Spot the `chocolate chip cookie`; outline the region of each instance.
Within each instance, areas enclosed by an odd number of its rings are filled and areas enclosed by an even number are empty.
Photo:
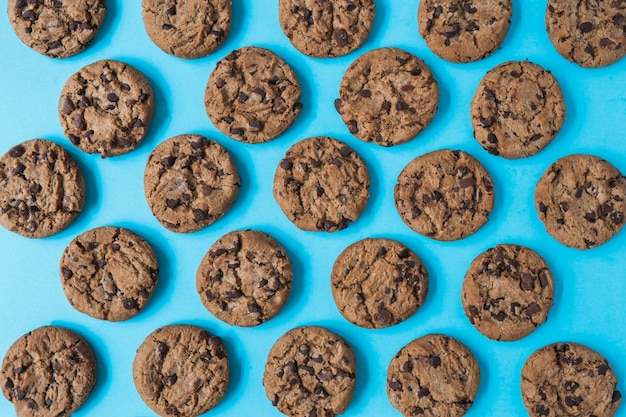
[[[438,334],[430,334],[414,340],[399,351],[392,360],[388,368],[387,385],[387,394],[392,405],[406,417],[421,415],[432,417],[439,416],[459,417],[465,414],[473,403],[480,381],[480,372],[478,364],[471,351],[460,342],[453,338]]]
[[[523,158],[536,154],[550,143],[561,129],[566,113],[564,98],[558,82],[550,72],[537,65],[527,61],[503,63],[489,71],[481,81],[471,103],[470,110],[475,139],[490,153],[509,159]]]
[[[136,148],[146,135],[152,119],[155,104],[153,91],[149,82],[145,76],[133,67],[123,62],[110,60],[100,60],[84,67],[70,77],[63,88],[58,106],[59,117],[66,136],[72,143],[87,153],[100,153],[102,157],[107,157],[125,154]]]
[[[60,146],[48,140],[34,139],[14,146],[0,158],[0,225],[11,231],[30,238],[40,238],[52,235],[66,228],[82,210],[85,202],[85,181],[78,163]]]
[[[279,0],[279,20],[283,31],[295,48],[307,55],[314,57],[333,57],[345,55],[360,47],[369,35],[375,18],[375,5],[373,0],[319,0],[314,2],[303,0]]]
[[[173,232],[190,233],[201,229],[211,224],[226,213],[236,198],[241,182],[236,166],[227,150],[218,143],[196,134],[187,134],[174,137],[162,143],[151,153],[146,166],[144,178],[144,189],[147,201],[153,214],[162,225]]]
[[[401,243],[390,239],[370,239],[360,240],[346,248],[335,261],[331,275],[332,294],[338,309],[345,318],[355,325],[366,328],[384,328],[401,322],[412,316],[424,302],[428,289],[428,274],[419,257]]]
[[[413,55],[398,48],[381,48],[367,52],[350,65],[343,77],[340,86],[340,99],[335,100],[335,106],[351,134],[364,141],[388,147],[408,142],[423,130],[433,119],[439,105],[439,91],[438,86],[431,72],[424,62]]]
[[[535,207],[541,221],[545,224],[547,232],[562,244],[579,249],[589,249],[602,245],[618,233],[624,225],[624,214],[626,210],[626,180],[616,167],[606,161],[595,156],[578,154],[564,157],[558,160],[547,169],[538,182],[535,189]]]
[[[494,183],[487,171],[474,157],[462,151],[440,150],[417,157],[406,166],[400,174],[395,189],[395,202],[396,208],[402,219],[412,230],[436,240],[448,241],[462,239],[474,233],[486,223],[494,205]]]
[[[13,403],[17,417],[69,416],[83,404],[92,391],[96,383],[97,363],[90,345],[80,336],[64,327],[46,326],[29,332],[14,342],[5,355],[0,373],[0,381],[4,396]]]
[[[274,345],[269,353],[263,378],[263,383],[267,397],[280,412],[291,417],[332,416],[343,413],[350,403],[355,388],[356,376],[356,361],[352,349],[344,339],[322,327],[311,326],[292,329],[281,337]]]
[[[585,346],[574,343],[556,343],[544,347],[534,352],[523,365],[521,382],[522,396],[527,411],[531,417],[599,416],[612,417],[621,403],[621,395],[617,388],[617,378],[609,364],[600,354]]]
[[[329,137],[315,137],[300,141],[291,147],[280,162],[275,174],[273,191],[274,197],[284,214],[301,230],[332,232],[345,229],[350,221],[356,221],[364,209],[370,196],[369,192],[370,180],[367,167],[359,155],[344,143]]]
[[[274,139],[284,132],[293,122],[303,108],[300,100],[301,88],[294,72],[284,60],[269,50],[257,47],[245,47],[233,51],[218,63],[208,80],[205,93],[205,105],[207,114],[211,121],[221,132],[235,140],[253,144],[266,142]]]

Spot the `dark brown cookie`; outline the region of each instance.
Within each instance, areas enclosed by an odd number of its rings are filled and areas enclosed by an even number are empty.
[[[0,158],[0,225],[11,231],[30,238],[38,238],[50,236],[66,228],[83,209],[85,198],[85,181],[78,163],[60,146],[55,143],[41,139],[34,139],[15,146]]]
[[[237,168],[228,151],[217,142],[211,141],[200,135],[187,134],[174,137],[160,144],[151,154],[147,163],[144,178],[144,189],[147,200],[153,214],[163,226],[174,232],[187,233],[199,230],[211,224],[226,213],[236,199],[241,183]]]
[[[291,417],[333,417],[337,414],[342,414],[349,405],[355,388],[356,378],[356,360],[351,347],[344,339],[322,327],[311,326],[292,329],[281,337],[270,350],[265,369],[263,381],[267,397],[280,412]]]
[[[154,412],[161,416],[196,417],[215,407],[224,397],[230,378],[230,369],[226,350],[222,341],[219,337],[211,335],[202,328],[189,325],[169,325],[156,330],[149,335],[138,349],[133,364],[133,378],[135,386],[141,398]]]
[[[448,61],[458,63],[465,63],[479,60],[492,54],[502,43],[508,31],[512,14],[512,0],[422,0],[419,5],[418,16],[418,24],[420,33],[433,53]]]
[[[236,140],[253,144],[266,142],[276,138],[290,126],[302,109],[302,103],[300,102],[301,88],[294,72],[284,60],[269,50],[257,47],[245,47],[233,51],[218,63],[208,80],[205,93],[205,104],[207,115],[215,126],[223,133]]]
[[[526,336],[545,321],[553,304],[554,294],[554,283],[551,272],[543,259],[531,249],[516,245],[502,244],[483,252],[473,260],[465,277],[462,290],[462,304],[467,317],[477,330],[490,339],[508,341],[518,340]]]
[[[62,327],[46,326],[32,331],[18,339],[9,349],[4,358],[0,375],[0,381],[4,396],[14,404],[16,415],[20,417],[36,417],[69,416],[83,404],[95,386],[97,370],[97,363],[91,347],[82,337],[71,331]]]
[[[550,72],[537,65],[527,61],[503,63],[489,71],[481,81],[471,103],[470,110],[475,139],[490,153],[509,159],[523,158],[536,154],[550,143],[562,127],[566,113],[564,98],[558,82]]]
[[[60,263],[60,274],[63,290],[69,302],[75,309],[95,318],[112,321],[126,320],[138,314],[148,302],[158,281],[158,267],[155,253],[147,242],[140,236],[126,229],[115,227],[100,227],[86,232],[75,238],[65,250]]]
[[[282,246],[270,236],[260,231],[244,230],[229,233],[221,237],[209,250],[200,264],[196,277],[196,286],[202,302],[207,309],[219,319],[233,325],[245,327],[256,326],[275,317],[286,302],[291,291],[293,275],[291,262]]]
[[[283,31],[295,48],[307,55],[314,57],[333,57],[345,55],[360,47],[369,35],[375,18],[375,5],[373,0],[321,0],[313,2],[304,0],[279,0],[279,20]]]
[[[84,67],[70,77],[63,88],[58,106],[59,117],[66,136],[75,145],[87,153],[100,153],[102,157],[121,155],[131,151],[136,148],[146,135],[152,119],[155,104],[153,91],[149,82],[143,74],[126,63],[110,60],[100,60]]]
[[[626,180],[616,167],[604,160],[592,155],[569,155],[558,160],[547,169],[538,182],[535,189],[535,206],[540,219],[545,224],[547,232],[562,244],[579,249],[589,249],[602,245],[618,233],[624,225],[624,214],[626,210]]]
[[[523,365],[521,382],[522,396],[527,411],[531,417],[580,417],[595,416],[612,417],[621,403],[621,395],[617,388],[617,378],[609,363],[599,354],[586,346],[574,343],[556,343],[544,347],[534,352]]]
[[[347,70],[342,79],[340,86],[340,98],[334,102],[336,108],[351,133],[361,140],[388,147],[410,141],[432,121],[437,110],[439,102],[439,91],[438,86],[431,72],[424,62],[413,55],[398,48],[382,48],[370,51],[358,58]]]
[[[464,415],[473,403],[480,381],[480,372],[478,364],[471,351],[460,342],[453,338],[438,334],[430,334],[414,340],[399,351],[389,365],[387,380],[387,394],[392,405],[407,417],[413,416],[438,417],[442,416],[457,417]]]
[[[283,212],[301,230],[333,232],[347,228],[349,221],[356,221],[364,209],[370,196],[369,192],[370,180],[367,167],[359,155],[344,143],[328,137],[315,137],[300,141],[291,147],[279,164],[275,173],[273,193],[275,199]]]
[[[399,175],[395,190],[395,202],[398,212],[405,223],[413,230],[433,239],[446,241],[462,239],[474,233],[486,223],[494,205],[494,183],[485,168],[472,156],[462,151],[440,150],[423,155],[410,162]]]
[[[74,0],[70,1],[48,0],[8,0],[8,16],[15,32],[24,44],[42,54],[55,58],[64,58],[77,54],[86,48],[95,36],[105,17],[106,13],[105,0]]]
[[[549,37],[558,52],[568,60],[576,63],[582,67],[601,67],[609,65],[622,58],[626,53],[626,3],[619,1],[600,0],[588,1],[560,0],[548,0],[545,21]]]
[[[217,49],[223,42],[230,32],[232,9],[232,0],[193,0],[189,1],[165,0],[142,0],[143,18],[145,29],[152,41],[165,52],[178,57],[187,59],[203,57]]]
[[[428,275],[419,257],[399,242],[389,239],[374,239],[370,238],[359,241],[351,245],[340,254],[334,264],[331,276],[332,294],[338,309],[345,318],[357,326],[368,328],[384,328],[401,322],[412,316],[424,302],[428,289]]]

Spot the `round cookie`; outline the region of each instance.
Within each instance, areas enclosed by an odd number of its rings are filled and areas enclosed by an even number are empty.
[[[11,231],[30,238],[40,238],[52,235],[66,228],[82,210],[85,202],[85,181],[79,165],[61,146],[48,140],[34,139],[15,146],[0,158],[0,225]]]
[[[31,331],[14,342],[5,355],[0,373],[0,382],[4,396],[13,403],[17,417],[69,416],[83,404],[92,391],[96,383],[97,363],[91,347],[82,337],[64,327],[46,326]]]
[[[547,232],[562,244],[579,249],[589,249],[602,245],[618,233],[624,225],[624,214],[626,210],[626,180],[618,170],[608,162],[595,156],[578,154],[563,157],[551,165],[544,173],[535,187],[535,207],[541,221],[545,224]]]
[[[440,150],[417,157],[406,166],[400,174],[395,189],[395,202],[396,208],[402,219],[411,229],[430,238],[443,241],[459,240],[472,234],[486,223],[494,205],[494,183],[485,168],[472,156],[462,151]]]
[[[208,140],[204,136],[193,134],[187,134],[174,137],[158,145],[151,153],[146,166],[144,178],[144,189],[147,201],[153,214],[162,225],[173,232],[190,233],[201,229],[211,224],[226,213],[236,199],[241,182],[237,168],[228,151],[217,142]]]
[[[300,141],[289,149],[277,168],[274,179],[273,195],[276,201],[289,220],[302,230],[332,232],[345,229],[350,221],[356,221],[364,209],[370,196],[369,192],[370,180],[367,167],[359,155],[344,143],[329,137],[315,137]]]
[[[420,259],[402,243],[390,239],[370,238],[356,242],[344,250],[335,261],[331,275],[332,295],[339,310],[346,319],[357,326],[376,329],[388,327],[401,322],[412,316],[424,302],[428,289],[428,274]]]
[[[267,397],[280,412],[290,417],[333,416],[343,413],[350,403],[356,384],[356,359],[351,347],[343,338],[321,327],[311,326],[292,329],[282,336],[270,350],[264,372],[263,381]]]
[[[512,12],[512,0],[422,0],[419,5],[418,16],[419,31],[430,50],[441,58],[454,63],[465,63],[480,60],[492,54],[502,43],[509,29]]]
[[[274,139],[284,132],[293,122],[303,108],[300,100],[301,88],[294,72],[284,60],[269,50],[257,47],[245,47],[233,51],[217,63],[208,80],[205,93],[205,105],[207,114],[211,121],[221,132],[235,140],[253,144],[267,142]]]
[[[626,3],[618,1],[599,0],[591,2],[587,1],[578,1],[548,0],[545,20],[548,36],[558,52],[565,58],[583,67],[589,68],[602,67],[612,64],[622,58],[626,53]]]
[[[351,134],[366,142],[371,142],[387,147],[408,142],[421,132],[433,119],[439,105],[439,91],[437,83],[429,69],[424,62],[413,55],[398,48],[381,48],[367,52],[350,65],[343,77],[340,86],[340,99],[335,100],[335,106]]]
[[[200,264],[196,277],[196,288],[205,307],[219,319],[231,325],[246,327],[256,326],[275,317],[286,302],[291,291],[293,275],[291,262],[282,246],[270,236],[260,231],[244,230],[229,233],[221,237],[209,250]]]
[[[553,304],[554,294],[554,283],[552,275],[544,260],[534,251],[523,246],[502,244],[487,250],[476,257],[471,264],[464,281],[462,289],[462,304],[466,315],[474,327],[482,334],[493,340],[512,341],[518,340],[526,336],[545,321]]]
[[[389,365],[387,379],[387,395],[392,405],[406,417],[421,415],[428,417],[444,416],[457,417],[464,415],[473,403],[480,381],[480,372],[478,364],[471,351],[460,342],[453,338],[439,334],[430,334],[417,339],[402,348],[395,356]]]
[[[156,256],[149,244],[140,236],[126,229],[115,227],[100,227],[86,232],[75,238],[65,250],[60,261],[60,276],[63,290],[70,304],[76,309],[94,318],[111,321],[121,321],[129,319],[139,313],[148,302],[158,282],[158,268]]]
[[[142,0],[144,26],[147,33],[153,42],[166,53],[182,58],[189,59],[203,57],[211,53],[221,45],[230,32],[232,12],[232,0],[197,0],[187,1],[165,0]]]
[[[335,0],[331,1],[323,0],[314,2],[303,0],[279,0],[279,20],[282,30],[295,48],[304,54],[314,57],[333,57],[346,55],[361,46],[369,35],[372,28],[375,16],[375,5],[373,0]]]
[[[229,383],[230,371],[227,354],[222,340],[199,327],[188,325],[171,325],[157,329],[148,336],[138,349],[133,364],[133,378],[135,386],[142,400],[156,413],[161,416],[175,416],[196,417],[215,407],[223,398]]]
[[[69,78],[62,90],[58,106],[58,114],[65,134],[72,143],[87,153],[100,153],[103,158],[124,154],[135,149],[147,134],[154,112],[154,96],[150,83],[144,75],[128,64],[112,60],[101,60],[85,66]]]
[[[65,58],[76,54],[87,48],[101,26],[106,14],[105,0],[74,0],[70,1],[36,0],[8,0],[8,16],[16,34],[25,45],[40,53],[53,58]]]
[[[503,63],[489,71],[481,81],[471,103],[470,110],[475,139],[490,153],[509,159],[523,158],[536,154],[550,143],[561,129],[566,113],[564,98],[558,82],[550,72],[537,65],[527,61]]]
[[[585,346],[574,343],[556,343],[544,347],[534,352],[527,360],[522,370],[521,388],[523,400],[527,411],[531,417],[572,417],[595,416],[612,417],[621,403],[621,395],[617,388],[617,378],[609,364],[600,354]]]

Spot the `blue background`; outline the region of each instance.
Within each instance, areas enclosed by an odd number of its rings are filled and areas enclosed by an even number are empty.
[[[545,0],[513,0],[513,23],[501,49],[485,60],[469,64],[451,64],[434,56],[416,30],[417,0],[376,0],[377,13],[373,31],[364,46],[346,57],[316,60],[296,52],[279,28],[277,0],[233,0],[234,17],[231,33],[222,47],[206,58],[188,61],[169,56],[155,46],[144,31],[139,0],[108,0],[108,15],[93,44],[85,52],[65,60],[52,60],[29,49],[15,36],[4,11],[0,17],[0,155],[19,142],[40,136],[64,145],[81,164],[88,184],[85,210],[69,228],[51,238],[29,240],[0,228],[0,356],[23,334],[42,325],[63,325],[80,333],[93,345],[100,366],[96,389],[75,416],[154,416],[137,394],[132,381],[132,364],[136,348],[152,330],[171,323],[199,324],[225,340],[232,368],[231,382],[224,400],[208,416],[280,416],[265,396],[261,378],[271,345],[287,330],[300,325],[323,325],[345,337],[355,347],[358,369],[357,390],[345,416],[370,415],[399,416],[386,399],[386,369],[395,352],[416,337],[439,331],[458,338],[475,353],[481,369],[481,384],[474,404],[466,416],[526,416],[520,393],[520,372],[526,358],[536,349],[558,340],[585,343],[605,356],[613,366],[623,391],[626,374],[626,322],[623,318],[626,289],[625,231],[598,249],[580,251],[564,247],[546,233],[533,208],[533,187],[545,169],[559,157],[573,153],[590,153],[603,157],[626,173],[626,81],[626,59],[605,69],[582,69],[559,56],[550,43],[544,27]],[[351,62],[367,50],[385,46],[401,47],[425,60],[439,82],[441,101],[434,122],[413,141],[389,150],[352,138],[333,107],[342,75]],[[158,254],[162,278],[147,309],[128,322],[112,323],[95,320],[72,309],[62,292],[58,271],[60,256],[71,240],[85,230],[104,225],[126,226],[147,238]],[[58,96],[67,78],[83,66],[104,57],[126,61],[148,75],[156,94],[157,111],[146,140],[132,153],[104,160],[76,149],[64,136],[57,117]],[[233,155],[244,183],[236,203],[222,219],[198,233],[183,235],[167,231],[152,216],[143,194],[143,174],[147,157],[158,143],[181,133],[198,133],[221,142]],[[244,329],[223,324],[204,309],[195,288],[195,272],[205,252],[222,234],[242,228],[255,228],[270,233],[286,247],[295,267],[293,293],[278,317],[256,328]],[[505,61],[528,59],[554,72],[564,92],[568,112],[563,129],[551,145],[535,156],[513,162],[487,154],[472,137],[469,103],[480,80],[489,69]],[[345,230],[333,234],[302,232],[287,220],[271,196],[274,170],[287,149],[301,138],[326,134],[347,142],[366,160],[372,178],[371,199],[361,218]],[[236,48],[252,45],[271,48],[293,66],[301,82],[304,108],[294,125],[275,141],[261,145],[241,144],[219,133],[206,116],[203,101],[206,82],[217,61]],[[473,235],[458,242],[436,242],[413,232],[404,225],[394,208],[393,187],[402,168],[416,156],[445,147],[470,152],[488,168],[496,183],[496,204],[488,224]],[[545,258],[556,279],[555,305],[546,323],[520,342],[492,342],[478,333],[465,317],[459,300],[463,278],[474,256],[500,242],[531,246]],[[365,237],[390,237],[404,242],[422,258],[430,274],[430,289],[425,305],[410,319],[389,329],[373,331],[355,327],[341,317],[332,300],[329,279],[333,261],[346,246]],[[12,404],[1,398],[0,416],[14,415]],[[0,10],[6,10],[7,0],[0,0]],[[624,404],[617,415],[626,416]]]

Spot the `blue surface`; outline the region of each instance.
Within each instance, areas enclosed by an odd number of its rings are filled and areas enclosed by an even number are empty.
[[[559,157],[573,153],[590,153],[603,157],[626,173],[626,82],[626,59],[605,69],[582,69],[559,56],[549,41],[543,24],[546,0],[515,0],[511,28],[502,48],[486,60],[469,64],[452,64],[438,58],[428,49],[416,30],[417,0],[376,0],[377,14],[373,32],[363,47],[345,57],[323,60],[310,58],[297,52],[279,29],[277,0],[233,0],[235,22],[224,46],[208,57],[188,62],[165,54],[150,41],[142,26],[140,0],[110,0],[107,18],[91,47],[76,57],[54,61],[25,47],[14,34],[5,13],[8,0],[0,0],[0,155],[21,141],[41,136],[61,144],[81,163],[87,179],[87,201],[84,211],[68,229],[47,239],[30,240],[0,229],[0,356],[24,333],[45,324],[64,325],[82,334],[93,345],[100,366],[96,390],[75,416],[154,416],[137,394],[132,381],[132,363],[136,349],[152,330],[171,323],[193,323],[225,339],[233,371],[226,397],[208,416],[280,416],[264,395],[262,375],[268,350],[280,335],[298,325],[323,325],[345,337],[355,347],[358,369],[357,390],[345,416],[369,415],[400,416],[386,398],[386,369],[395,352],[412,340],[430,332],[442,332],[460,339],[475,353],[481,368],[481,385],[468,417],[526,416],[520,393],[520,372],[525,359],[536,349],[555,341],[574,341],[589,345],[607,358],[617,374],[623,392],[626,375],[626,322],[623,318],[626,289],[626,231],[599,248],[583,252],[564,247],[546,233],[533,208],[533,187],[544,170]],[[402,47],[426,61],[439,83],[442,98],[434,122],[412,142],[388,150],[351,137],[333,106],[345,68],[366,50],[385,46]],[[146,237],[158,254],[162,278],[152,300],[142,313],[127,322],[112,323],[95,320],[72,309],[62,293],[57,267],[65,246],[78,234],[103,224],[127,227]],[[81,152],[65,138],[56,113],[59,94],[68,77],[83,66],[104,57],[126,61],[148,75],[156,93],[157,111],[149,134],[139,148],[129,154],[104,160]],[[217,140],[231,152],[241,172],[243,184],[237,201],[225,217],[200,232],[184,236],[165,230],[151,214],[143,194],[143,172],[148,155],[157,144],[173,136],[193,132]],[[205,252],[223,233],[242,228],[256,228],[271,234],[285,246],[295,266],[294,289],[286,306],[276,318],[256,328],[242,329],[223,324],[204,309],[195,290],[195,272]],[[203,101],[206,81],[217,61],[233,49],[252,44],[272,49],[294,67],[303,88],[304,110],[290,129],[276,141],[261,145],[240,144],[219,133],[206,116]],[[302,232],[287,220],[271,196],[274,169],[288,148],[299,139],[326,134],[347,142],[365,159],[372,177],[371,198],[363,216],[345,230],[333,234]],[[469,112],[470,101],[483,74],[503,61],[528,59],[552,71],[564,91],[567,107],[565,126],[551,145],[534,157],[511,162],[488,154],[473,138]],[[489,222],[475,234],[457,243],[436,242],[413,232],[404,225],[394,208],[393,187],[400,170],[414,157],[441,148],[468,150],[488,168],[496,183],[496,205]],[[546,323],[520,342],[492,342],[478,333],[464,316],[460,300],[462,280],[474,256],[499,243],[517,243],[536,249],[552,268],[556,283],[555,305]],[[351,243],[370,236],[395,238],[405,243],[422,258],[430,274],[430,290],[425,304],[412,318],[389,329],[374,331],[355,327],[342,318],[332,300],[329,281],[333,260]],[[0,417],[15,415],[11,403],[0,398]],[[616,415],[626,416],[624,404]]]

